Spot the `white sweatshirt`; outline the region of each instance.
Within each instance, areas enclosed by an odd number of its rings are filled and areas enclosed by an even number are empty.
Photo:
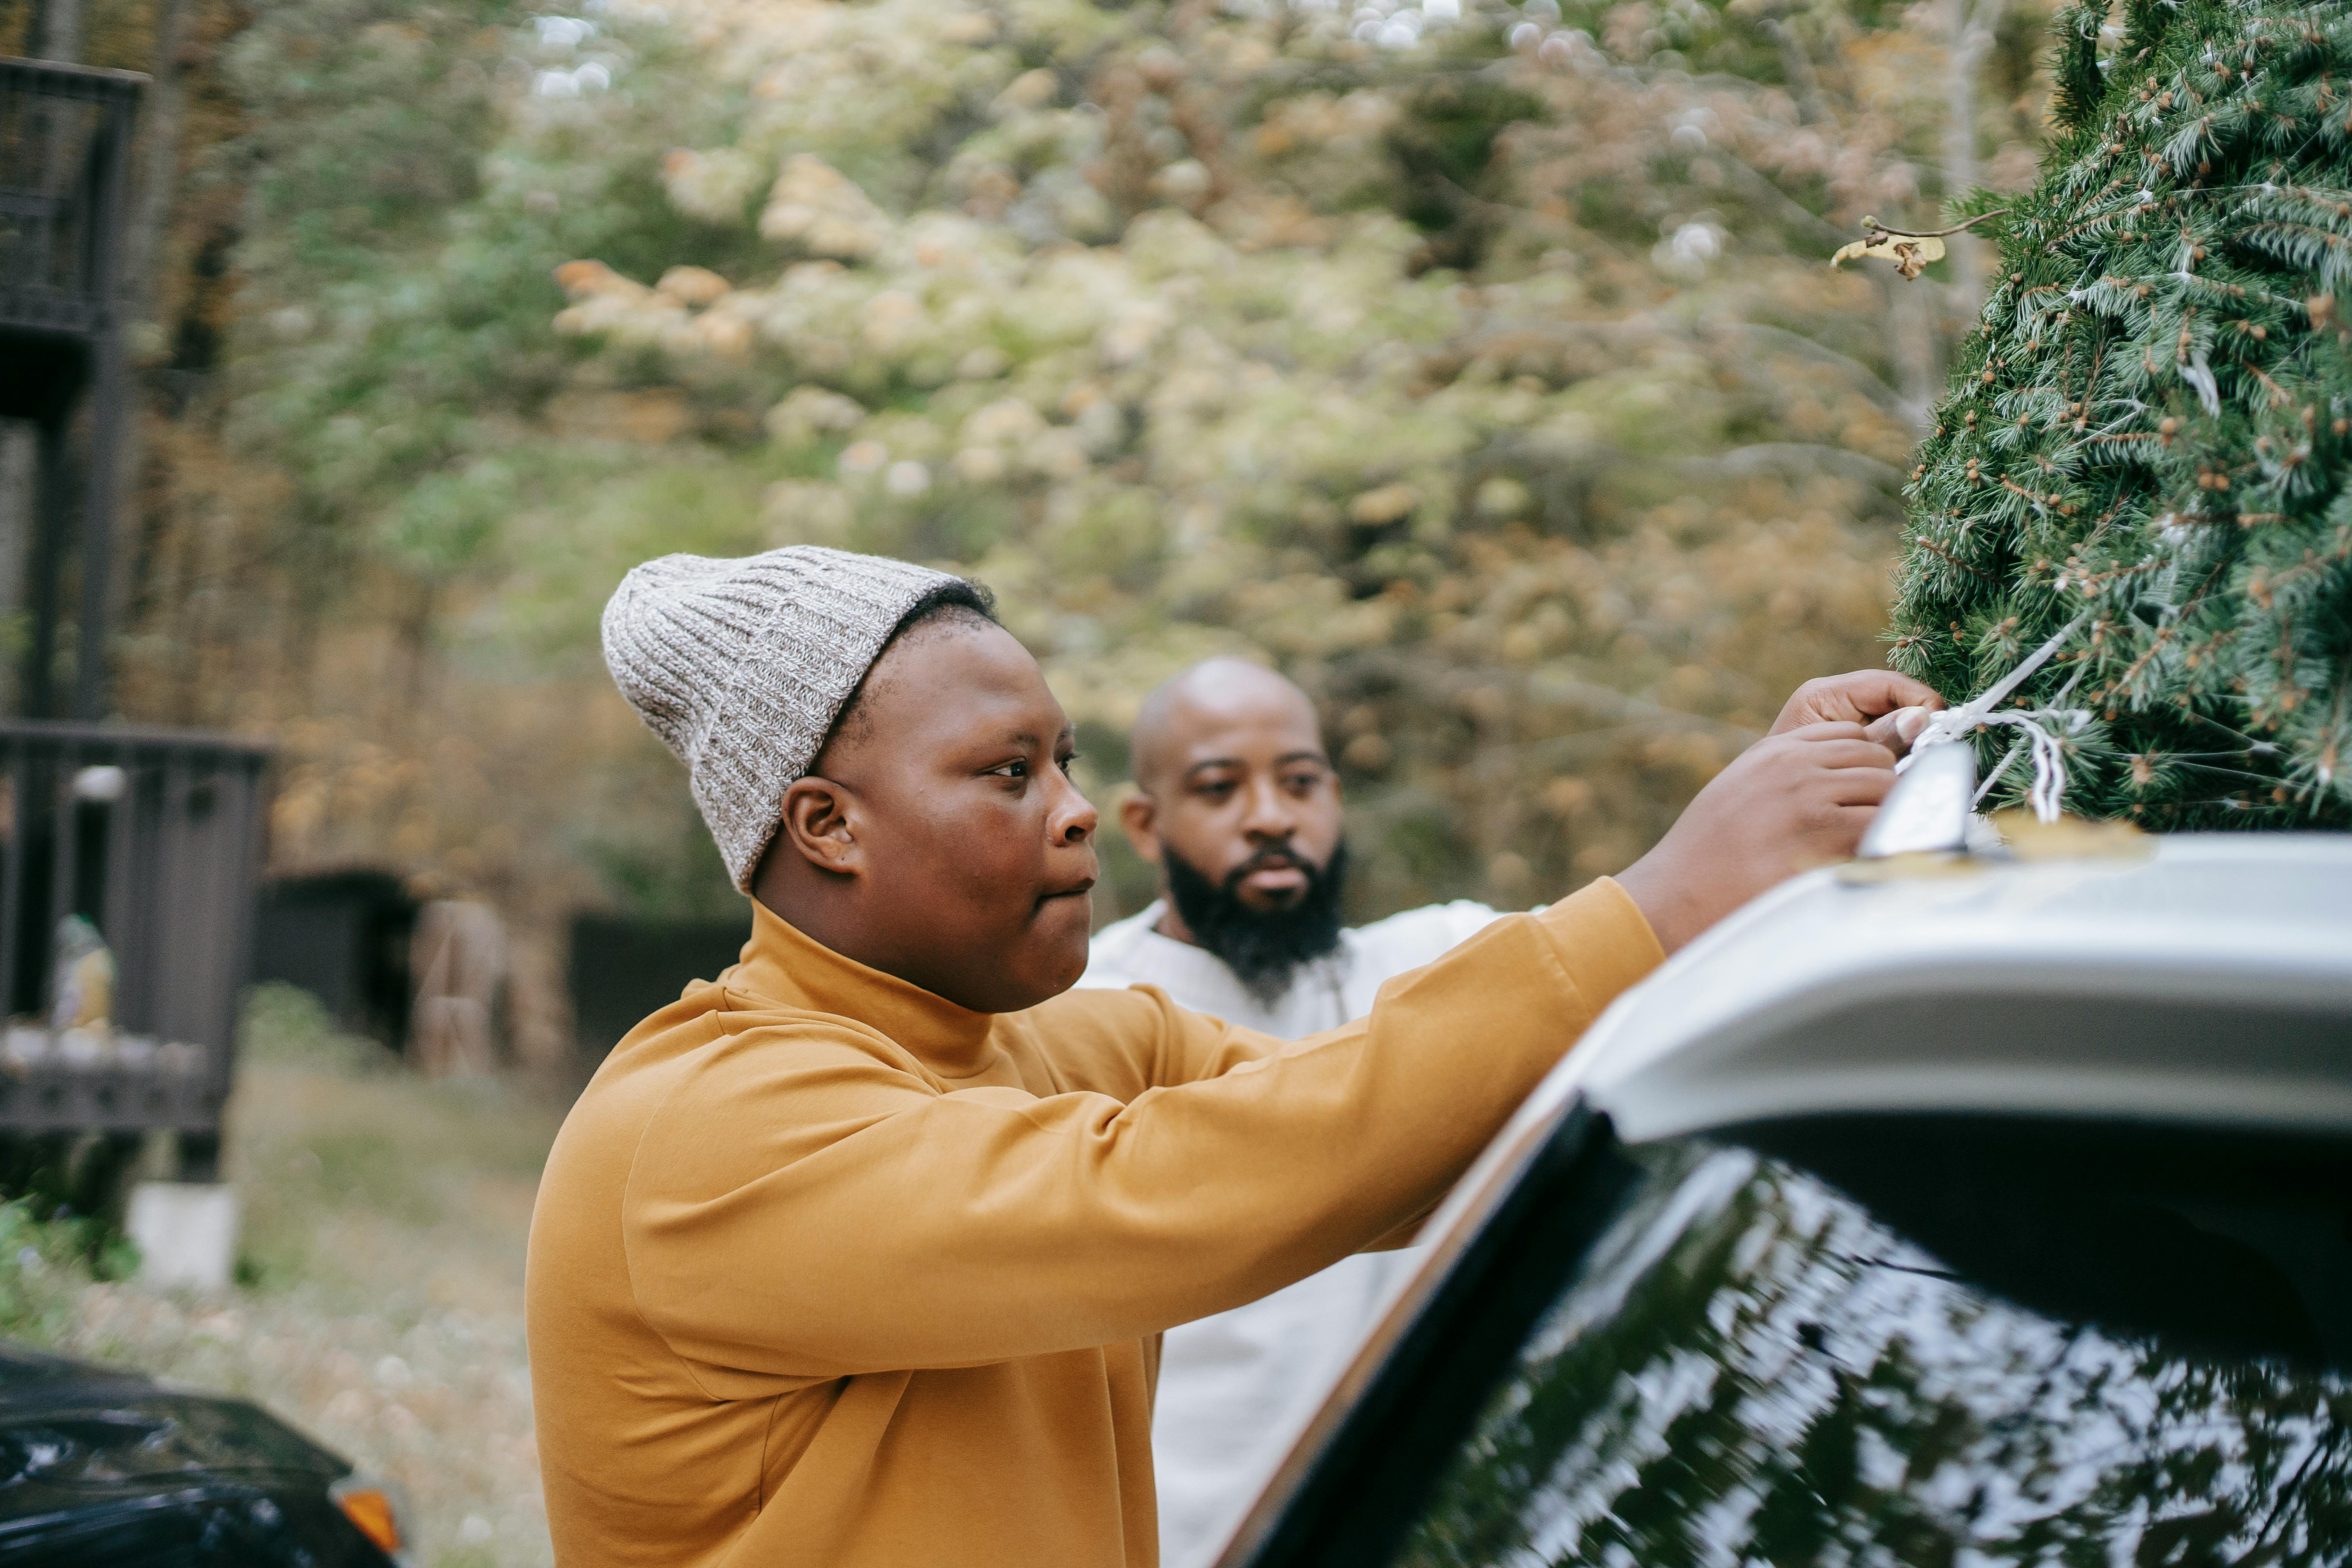
[[[1163,1568],[1207,1568],[1419,1258],[1410,1251],[1360,1254],[1249,1305],[1178,1327],[1165,1334],[1152,1423]],[[1260,1004],[1221,961],[1206,950],[1170,939],[1153,929],[1166,910],[1160,900],[1096,934],[1081,986],[1157,985],[1181,1006],[1280,1037],[1296,1038],[1330,1029],[1368,1014],[1381,983],[1431,962],[1499,917],[1483,904],[1462,900],[1412,910],[1343,933],[1334,954],[1299,969],[1290,987],[1270,1005]]]

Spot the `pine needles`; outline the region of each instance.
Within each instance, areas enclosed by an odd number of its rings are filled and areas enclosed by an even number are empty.
[[[2072,811],[2133,817],[2154,828],[2352,826],[2352,338],[2338,303],[2352,285],[2352,5],[2278,0],[2187,0],[2127,5],[2123,40],[2099,58],[2101,5],[2069,6],[2055,18],[2061,139],[2046,155],[2040,185],[1997,225],[2003,264],[1914,473],[1892,660],[1958,701],[1997,679],[2027,650],[2080,617],[2064,650],[2019,694],[2023,705],[2086,707],[2095,721],[2066,742]],[[2011,768],[1995,797],[2021,797],[2027,778]],[[1987,736],[1984,761],[1998,763],[2008,738]]]

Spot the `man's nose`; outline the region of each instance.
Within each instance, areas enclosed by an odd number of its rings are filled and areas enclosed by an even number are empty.
[[[1084,843],[1093,836],[1098,824],[1098,812],[1069,779],[1057,773],[1062,779],[1060,795],[1049,815],[1049,837],[1055,844],[1073,846]]]
[[[1296,832],[1297,825],[1296,814],[1289,800],[1273,782],[1265,781],[1252,786],[1247,797],[1247,808],[1243,826],[1245,833],[1256,837],[1275,839],[1287,838]]]

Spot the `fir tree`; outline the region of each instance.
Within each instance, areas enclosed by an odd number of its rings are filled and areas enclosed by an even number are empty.
[[[2002,264],[1914,475],[1893,660],[1958,702],[1984,689],[2054,637],[2062,649],[2020,692],[2020,705],[2085,714],[2050,721],[2065,737],[2071,812],[2133,818],[2152,828],[2352,826],[2352,5],[2296,0],[2127,0],[2120,41],[2103,30],[2105,5],[2070,5],[2056,16],[2059,132],[2031,195],[2010,202],[1979,194],[1960,205],[2000,237]],[[1980,762],[2001,770],[1993,801],[2019,798],[2031,777],[2014,729],[1980,734]]]

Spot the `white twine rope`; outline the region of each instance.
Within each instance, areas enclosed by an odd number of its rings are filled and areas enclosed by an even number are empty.
[[[2030,746],[2034,776],[2027,798],[2038,819],[2045,824],[2056,821],[2067,780],[2063,750],[2063,739],[2081,731],[2092,718],[2086,710],[2055,707],[2041,709],[2000,709],[1997,706],[2053,657],[2083,620],[2078,616],[1990,689],[1966,704],[1936,712],[1911,742],[1908,755],[1897,762],[1895,772],[1904,773],[1923,751],[1932,746],[1958,741],[1979,727],[2013,727],[2022,731],[2018,747]],[[1988,778],[1977,795],[1979,802],[2016,758],[2015,747]]]

